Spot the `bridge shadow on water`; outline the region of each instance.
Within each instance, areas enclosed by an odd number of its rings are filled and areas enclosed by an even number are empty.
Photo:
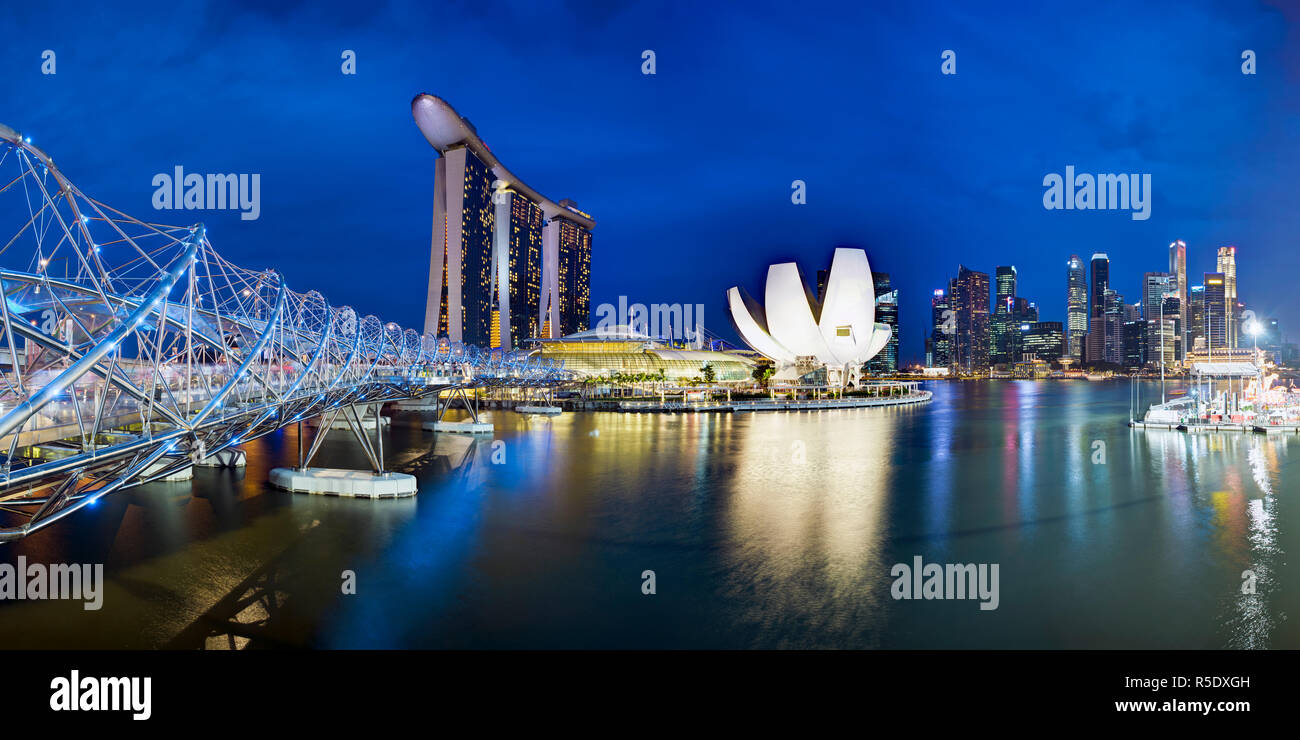
[[[303,526],[295,540],[277,555],[265,562],[162,647],[169,649],[196,650],[291,649],[319,647],[326,642],[325,626],[345,595],[349,573],[355,580],[356,553],[339,546],[340,539],[348,539],[349,531],[314,520]],[[424,478],[431,475],[441,478],[443,484],[474,488],[487,462],[488,446],[485,441],[439,433],[424,454],[404,455],[405,459],[392,466],[392,470]],[[400,508],[408,513],[417,504],[414,497],[405,500],[370,502],[390,509]]]

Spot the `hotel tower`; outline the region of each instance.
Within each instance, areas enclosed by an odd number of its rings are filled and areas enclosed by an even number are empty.
[[[423,93],[411,102],[416,124],[440,156],[435,162],[433,221],[428,290],[424,329],[429,334],[483,347],[514,349],[530,338],[556,338],[589,328],[591,251],[594,220],[569,200],[551,201],[507,170],[481,139],[472,125],[442,99]]]

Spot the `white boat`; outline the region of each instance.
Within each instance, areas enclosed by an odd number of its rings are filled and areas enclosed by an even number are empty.
[[[1181,424],[1190,416],[1194,416],[1196,412],[1196,399],[1191,397],[1184,397],[1162,404],[1156,404],[1151,406],[1144,416],[1143,421],[1148,424]]]

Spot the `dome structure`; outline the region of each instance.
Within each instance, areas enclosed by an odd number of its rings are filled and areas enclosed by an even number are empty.
[[[809,292],[798,265],[793,262],[775,264],[768,267],[763,306],[759,304],[740,287],[731,287],[727,293],[729,314],[740,337],[755,351],[773,360],[777,367],[776,379],[791,380],[825,367],[828,385],[857,384],[862,365],[885,348],[893,332],[888,325],[875,322],[875,291],[869,263],[864,249],[836,248],[825,286],[824,299],[820,302]]]

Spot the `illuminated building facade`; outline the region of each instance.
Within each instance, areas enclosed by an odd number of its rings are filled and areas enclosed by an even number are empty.
[[[1058,361],[1064,356],[1066,345],[1065,332],[1062,322],[1036,321],[1019,325],[1021,354],[1017,362],[1028,359],[1035,359],[1049,362]]]
[[[935,289],[932,298],[932,320],[930,337],[928,343],[927,367],[950,367],[953,363],[953,339],[955,332],[955,320],[948,294],[942,289]]]
[[[1067,265],[1067,321],[1065,327],[1066,333],[1067,353],[1071,358],[1082,359],[1083,343],[1088,329],[1088,292],[1084,264],[1077,255],[1071,255]]]
[[[876,317],[879,322],[890,327],[891,333],[889,340],[882,351],[868,361],[866,370],[874,374],[889,374],[898,372],[898,349],[899,345],[898,322],[898,291],[892,288],[889,273],[873,272],[872,276],[876,298]]]
[[[1169,246],[1169,274],[1173,276],[1174,288],[1180,306],[1179,323],[1179,342],[1178,359],[1182,359],[1188,343],[1186,335],[1189,324],[1189,312],[1190,308],[1188,291],[1189,287],[1186,266],[1186,243],[1181,240],[1176,240]]]
[[[505,168],[478,135],[472,125],[443,100],[423,93],[412,100],[412,115],[425,138],[442,155],[435,163],[433,222],[425,332],[484,347],[518,348],[531,338],[554,338],[589,328],[590,282],[593,219],[569,200],[552,201],[531,188]]]
[[[1240,313],[1238,305],[1237,285],[1235,257],[1235,246],[1227,246],[1218,248],[1217,259],[1217,272],[1223,276],[1223,290],[1224,314],[1226,318],[1226,345],[1219,346],[1237,347],[1239,343],[1238,329],[1240,322]]]
[[[990,363],[995,364],[1006,364],[1017,360],[1014,346],[1019,338],[1019,322],[1015,321],[1012,316],[1015,306],[1017,271],[1014,266],[998,266],[995,270],[995,297],[993,313],[990,319]]]
[[[1087,363],[1107,361],[1108,354],[1117,356],[1117,352],[1112,354],[1107,352],[1107,334],[1105,322],[1106,302],[1105,294],[1109,287],[1109,257],[1103,253],[1097,253],[1092,256],[1090,264],[1091,272],[1088,300],[1089,314],[1089,324],[1085,351]]]
[[[1223,350],[1229,348],[1226,291],[1226,276],[1222,273],[1204,273],[1203,306],[1203,334],[1207,351],[1211,357],[1215,349]]]
[[[985,273],[970,270],[964,266],[959,266],[959,273],[953,284],[952,297],[953,309],[956,320],[956,330],[954,352],[954,363],[958,371],[965,374],[976,374],[988,372],[990,363],[989,311],[990,291],[989,276]]]

